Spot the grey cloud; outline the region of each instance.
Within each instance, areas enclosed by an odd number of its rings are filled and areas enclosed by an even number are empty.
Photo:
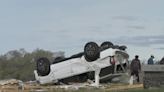
[[[112,27],[112,25],[106,25],[103,27],[107,28],[108,27]]]
[[[164,47],[158,47],[160,48],[156,48],[154,49],[164,50]]]
[[[145,47],[150,47],[150,45],[148,44],[131,44],[134,46],[138,46],[136,47],[140,46]]]
[[[132,32],[132,30],[128,30],[125,32]]]
[[[59,30],[56,32],[61,33],[68,33],[72,31],[70,30],[66,29],[63,29]]]
[[[93,29],[101,29],[103,27],[97,27],[99,26],[95,27],[97,26],[93,27],[88,27],[86,28]]]
[[[164,39],[164,35],[159,35],[157,36],[148,36],[149,38],[152,37],[156,39]]]
[[[131,26],[127,26],[127,28],[138,29],[145,29],[145,26],[143,25],[133,25]]]
[[[101,26],[97,26],[85,27],[83,28],[92,29],[100,29],[112,27],[112,25],[108,24],[109,25]]]
[[[53,31],[47,30],[41,30],[37,32],[45,32],[46,33],[47,32],[48,33]]]
[[[99,41],[97,39],[91,38],[84,38],[80,39],[80,42],[84,42],[91,41]]]
[[[88,31],[92,32],[100,32],[102,31],[98,29],[95,29],[91,30]]]
[[[64,40],[67,39],[67,40],[72,38],[70,37],[72,36],[65,34],[57,34],[56,37]]]
[[[115,16],[113,17],[112,18],[112,19],[125,20],[131,21],[136,20],[139,18],[132,16]]]
[[[83,46],[77,45],[69,45],[65,46],[62,46],[54,47],[58,49],[63,49],[68,48],[66,49],[75,48],[81,48]]]
[[[121,37],[113,39],[113,41],[117,43],[118,44],[127,44],[137,46],[150,46],[154,44],[164,44],[164,40],[163,42],[164,38],[164,35],[158,35],[156,36],[142,36],[130,37],[124,36],[126,37]]]
[[[114,44],[120,44],[129,45],[138,46],[142,46],[146,47],[144,46],[148,47],[152,45],[159,44],[164,44],[164,35],[157,35],[155,36],[137,36],[133,37],[123,36],[116,38],[103,38],[105,39],[101,38],[95,38],[91,37],[79,39],[81,40],[78,41],[83,42],[94,41],[98,43],[101,43],[105,41],[110,41]]]
[[[96,36],[87,37],[87,36],[83,38],[75,39],[74,40],[74,41],[66,43],[62,43],[58,46],[53,47],[57,49],[72,48],[83,48],[86,43],[91,41],[95,42],[99,45],[105,41],[109,41],[113,43],[115,45],[130,45],[140,47],[150,47],[151,45],[160,44],[164,44],[163,38],[164,40],[164,35],[157,35],[155,36],[137,36],[133,37],[123,36],[116,38],[109,38],[111,37],[107,38],[108,37],[103,38],[95,37]],[[157,48],[160,49],[164,49],[162,48]],[[68,37],[67,41],[69,39]],[[77,44],[78,42],[78,46]]]

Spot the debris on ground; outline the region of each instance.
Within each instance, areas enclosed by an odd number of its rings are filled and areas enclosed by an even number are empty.
[[[83,83],[70,82],[69,85],[53,85],[41,86],[37,86],[37,83],[33,82],[20,82],[16,80],[14,80],[10,81],[12,80],[5,82],[5,84],[1,83],[3,84],[0,84],[0,90],[1,92],[5,91],[9,92],[13,92],[13,90],[19,90],[19,92],[23,92],[36,91],[47,91],[60,89],[69,90],[77,90],[81,88],[89,89],[93,89],[97,88],[94,86],[94,87],[89,84],[92,84],[87,82]],[[118,84],[112,83],[104,83],[100,84],[100,85],[98,89],[109,90],[122,90],[126,89],[141,88],[143,87],[143,84],[127,85],[119,83]]]

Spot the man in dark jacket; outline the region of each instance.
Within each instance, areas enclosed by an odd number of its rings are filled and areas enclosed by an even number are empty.
[[[164,57],[163,57],[160,62],[160,64],[164,64]]]
[[[140,56],[136,55],[135,58],[136,59],[133,59],[130,65],[131,77],[132,75],[133,77],[134,73],[137,78],[137,82],[139,82],[139,71],[141,70],[141,66],[140,61],[138,58]]]

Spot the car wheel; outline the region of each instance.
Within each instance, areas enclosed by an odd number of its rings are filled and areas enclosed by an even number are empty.
[[[50,63],[48,59],[46,58],[40,58],[37,62],[37,70],[38,74],[42,75],[40,76],[45,76],[49,74],[50,70]]]
[[[89,62],[90,62],[94,61],[98,59],[100,55],[99,46],[94,42],[89,42],[85,45],[84,49],[84,53],[85,59]]]
[[[100,47],[109,48],[113,47],[113,43],[106,41],[108,42],[104,42],[100,45],[102,46]]]

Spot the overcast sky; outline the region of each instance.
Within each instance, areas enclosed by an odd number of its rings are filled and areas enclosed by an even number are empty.
[[[160,60],[164,55],[164,0],[0,0],[0,39],[1,45],[0,54],[2,55],[12,50],[18,50],[23,47],[27,52],[31,52],[35,49],[38,48],[55,52],[60,51],[64,51],[67,58],[68,57],[77,53],[82,52],[86,43],[90,41],[94,41],[99,45],[105,41],[110,41],[116,45],[127,45],[127,52],[130,56],[130,59],[133,59],[135,55],[138,55],[141,60],[145,59],[146,61],[152,53],[155,57],[155,60]]]

